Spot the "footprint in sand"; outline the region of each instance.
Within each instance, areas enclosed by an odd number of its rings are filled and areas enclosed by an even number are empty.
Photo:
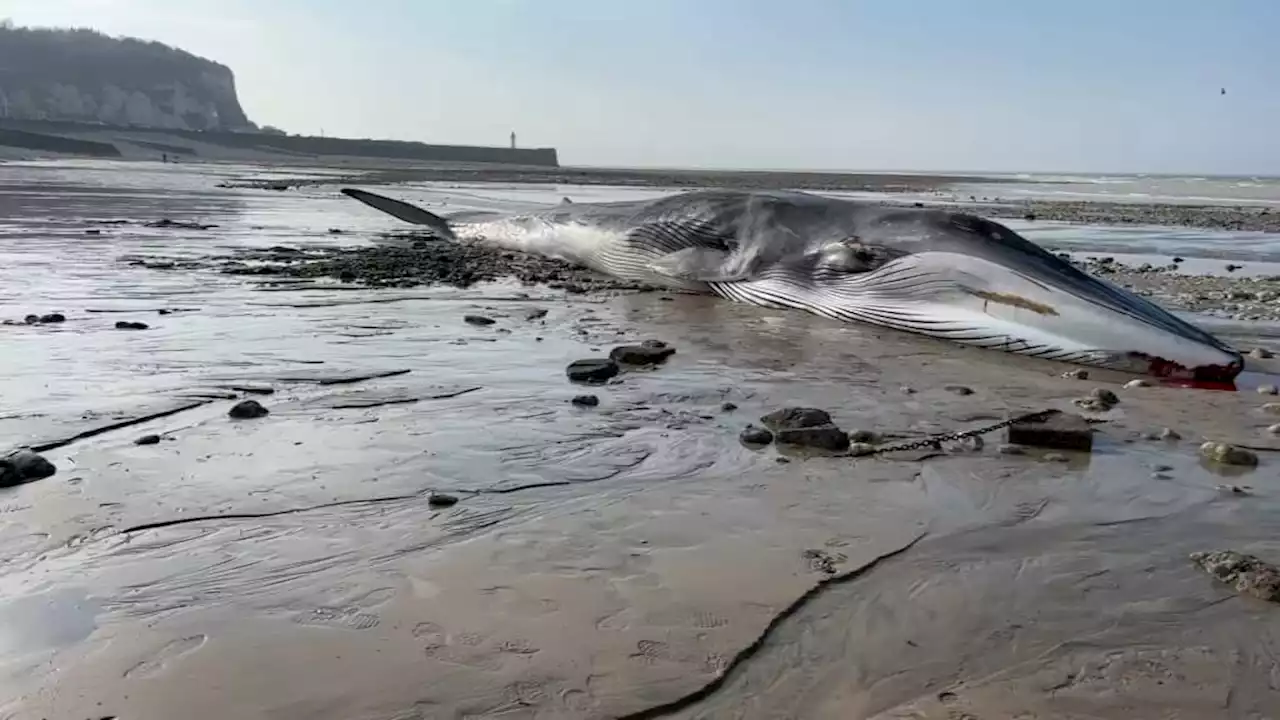
[[[504,651],[500,648],[496,650],[480,647],[487,638],[483,635],[476,633],[461,633],[453,636],[444,627],[432,622],[421,622],[416,625],[412,632],[414,637],[423,642],[423,652],[429,658],[448,664],[490,671],[499,669],[502,662],[496,654]]]
[[[124,672],[124,678],[135,678],[151,676],[157,673],[169,663],[196,650],[204,644],[208,638],[204,635],[197,635],[172,641],[159,649],[153,657],[138,663]]]
[[[361,612],[356,608],[343,608],[317,607],[294,616],[294,622],[305,625],[357,630],[366,630],[377,626],[380,622],[380,618],[376,615],[369,613]]]
[[[532,655],[540,652],[540,648],[534,645],[528,640],[521,638],[513,638],[499,642],[497,648],[500,652],[519,655]]]
[[[629,658],[640,663],[650,665],[654,664],[660,660],[671,660],[670,649],[669,645],[663,641],[645,640],[639,640],[636,646],[636,651],[630,654]]]

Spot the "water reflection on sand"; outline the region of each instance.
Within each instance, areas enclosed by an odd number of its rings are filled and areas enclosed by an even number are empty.
[[[1214,488],[1223,479],[1193,453],[1201,437],[1266,445],[1257,395],[1155,388],[1126,391],[1091,454],[1062,464],[986,450],[924,459],[792,458],[741,446],[737,431],[782,403],[826,407],[843,427],[914,434],[982,425],[1009,412],[1063,406],[1095,385],[1124,379],[1097,374],[1091,384],[1061,378],[1055,366],[698,297],[573,296],[521,286],[393,291],[305,289],[261,293],[243,278],[129,265],[120,256],[194,257],[225,247],[374,242],[373,232],[396,227],[326,189],[227,191],[193,170],[156,171],[118,184],[3,168],[0,305],[5,317],[60,310],[64,325],[0,327],[1,445],[57,438],[200,398],[200,406],[48,451],[60,472],[51,479],[1,492],[0,715],[16,718],[138,718],[743,717],[1156,717],[1265,717],[1280,707],[1276,609],[1215,584],[1186,560],[1192,550],[1234,548],[1280,559],[1280,486],[1273,453],[1242,479],[1255,493],[1238,497]],[[665,366],[598,389],[599,407],[573,407],[563,365],[621,342],[657,336],[679,348]],[[225,413],[247,384],[271,386],[268,418],[233,423]],[[163,217],[217,224],[203,231],[92,224],[88,221]],[[439,189],[416,191],[451,208],[493,201]],[[1140,439],[1143,432],[1168,425],[1186,438],[1170,445]],[[432,490],[461,500],[445,510],[428,505]],[[461,322],[468,311],[496,318],[487,328]],[[146,321],[149,331],[116,331],[118,319]],[[400,370],[411,371],[353,383],[323,383]],[[147,432],[164,435],[159,445],[134,445]]]

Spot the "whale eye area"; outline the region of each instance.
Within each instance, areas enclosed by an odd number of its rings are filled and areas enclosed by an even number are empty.
[[[824,267],[838,272],[857,273],[869,272],[882,266],[895,257],[884,248],[865,244],[857,237],[849,237],[830,244],[823,248],[820,254],[820,264]]]

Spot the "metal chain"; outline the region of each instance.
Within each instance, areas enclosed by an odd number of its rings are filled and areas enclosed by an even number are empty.
[[[1013,417],[989,426],[968,430],[945,433],[908,441],[875,446],[854,454],[858,456],[867,456],[885,453],[920,449],[939,446],[943,442],[952,441],[986,434],[1022,422],[1043,420],[1062,411],[1054,409],[1047,409]],[[1091,425],[1107,421],[1099,419],[1085,419]]]

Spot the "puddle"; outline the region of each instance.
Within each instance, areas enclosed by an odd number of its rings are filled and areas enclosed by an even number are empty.
[[[49,660],[56,652],[88,638],[96,628],[96,617],[100,609],[84,590],[73,586],[63,586],[57,588],[14,597],[0,603],[0,667],[11,673],[24,675]]]

